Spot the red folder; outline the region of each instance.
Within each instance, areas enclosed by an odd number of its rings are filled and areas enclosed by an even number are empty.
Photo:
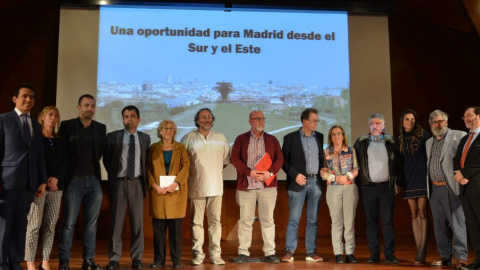
[[[272,161],[267,151],[262,158],[255,164],[255,169],[258,171],[268,171],[272,164]],[[275,175],[272,176],[264,181],[267,186],[269,186],[275,177]]]

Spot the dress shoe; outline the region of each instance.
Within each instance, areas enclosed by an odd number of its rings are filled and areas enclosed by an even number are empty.
[[[357,260],[355,258],[353,254],[347,254],[345,258],[345,263],[357,263]]]
[[[337,264],[342,264],[344,263],[343,256],[344,255],[335,255],[335,259]]]
[[[457,269],[461,269],[463,267],[467,265],[467,261],[463,259],[457,259],[456,266]]]
[[[117,261],[112,260],[110,261],[109,262],[106,267],[107,269],[108,270],[118,269],[119,267],[119,262]]]
[[[132,263],[132,269],[141,269],[143,268],[143,264],[142,264],[141,260],[133,260]]]
[[[380,262],[380,258],[379,257],[371,256],[367,261],[367,263],[378,263]]]
[[[40,263],[39,268],[39,270],[47,270],[43,268],[42,263]]]
[[[60,260],[59,263],[59,270],[67,270],[71,269],[69,267],[69,261],[67,260]]]
[[[462,267],[461,269],[466,270],[471,270],[480,269],[480,261],[479,259],[475,259],[471,264],[467,264],[467,265]]]
[[[450,266],[452,263],[452,259],[450,258],[440,258],[433,260],[431,264],[433,266]]]
[[[151,265],[150,263],[150,268],[157,268],[162,267],[164,266],[164,262],[158,261],[154,261]]]
[[[174,261],[173,266],[174,269],[181,268],[181,266],[180,262],[175,262]]]
[[[84,270],[101,270],[101,267],[97,264],[95,263],[93,259],[88,259],[83,261],[82,268]]]
[[[394,256],[393,255],[387,258],[385,258],[385,262],[389,264],[397,264],[399,263],[398,259]]]

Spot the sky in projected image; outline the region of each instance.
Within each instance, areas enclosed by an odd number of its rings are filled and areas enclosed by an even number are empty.
[[[216,115],[215,127],[225,134],[231,143],[239,133],[248,131],[248,113],[253,109],[263,109],[268,119],[266,130],[280,138],[299,127],[299,113],[306,107],[313,106],[320,110],[319,116],[322,120],[317,130],[324,132],[333,124],[340,123],[350,132],[349,63],[347,13],[310,12],[246,11],[235,10],[228,12],[221,10],[211,10],[110,7],[102,7],[100,11],[98,70],[98,120],[111,124],[111,130],[121,127],[121,120],[116,113],[125,105],[132,104],[137,105],[142,113],[141,129],[155,136],[155,130],[160,120],[168,118],[175,120],[179,127],[179,139],[193,128],[193,115],[201,107],[211,107]],[[192,30],[199,36],[170,36],[167,30]],[[226,95],[220,94],[218,81],[226,83],[228,90]]]

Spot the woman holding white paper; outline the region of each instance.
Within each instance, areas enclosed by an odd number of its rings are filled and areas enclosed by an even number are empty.
[[[149,151],[147,161],[147,173],[149,185],[149,196],[150,214],[152,218],[152,223],[154,235],[154,261],[150,266],[150,268],[164,267],[166,256],[166,233],[168,227],[171,258],[173,263],[173,268],[180,268],[181,242],[181,234],[182,220],[185,216],[186,210],[188,189],[187,188],[187,181],[190,163],[185,146],[174,140],[177,130],[176,124],[170,120],[163,120],[157,129],[157,135],[161,140],[157,143],[152,144]],[[175,176],[174,182],[165,183],[165,177],[160,181],[161,176]]]

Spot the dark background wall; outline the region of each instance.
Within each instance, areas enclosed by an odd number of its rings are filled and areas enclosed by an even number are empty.
[[[461,117],[466,106],[471,105],[480,105],[480,41],[471,9],[475,1],[460,1],[454,0],[432,1],[402,0],[394,1],[323,1],[315,3],[326,7],[345,6],[352,12],[369,14],[387,11],[389,22],[393,120],[393,126],[398,128],[400,112],[409,107],[417,111],[421,125],[429,130],[427,118],[430,112],[439,108],[450,114],[449,124],[451,128],[466,130]],[[0,2],[0,114],[14,109],[11,96],[15,86],[23,82],[29,82],[36,86],[36,104],[32,112],[35,117],[42,107],[56,103],[57,58],[60,6],[58,2],[45,0],[9,0]],[[233,182],[226,182],[222,214],[223,239],[236,239],[236,223],[238,219],[238,207],[235,202],[235,188]],[[277,236],[284,238],[288,216],[288,197],[284,186],[281,182],[275,213]],[[395,225],[397,235],[411,235],[410,211],[402,195],[397,198],[395,210]],[[109,229],[109,200],[104,196],[98,227],[98,237],[107,237]],[[319,236],[330,236],[330,217],[323,195],[319,218]],[[365,232],[364,228],[365,220],[363,210],[359,204],[356,221],[357,235],[362,236]],[[151,222],[147,209],[145,215],[145,237],[152,237]],[[190,237],[188,212],[183,227],[185,238]],[[311,1],[295,1],[296,5],[313,6]],[[304,236],[305,220],[302,218],[299,235]],[[254,238],[260,238],[259,230],[254,230]],[[128,237],[128,222],[124,230],[124,235]],[[249,4],[259,4],[253,1],[242,1]],[[80,235],[81,229],[76,229],[76,236]],[[399,133],[395,128],[395,137]]]

